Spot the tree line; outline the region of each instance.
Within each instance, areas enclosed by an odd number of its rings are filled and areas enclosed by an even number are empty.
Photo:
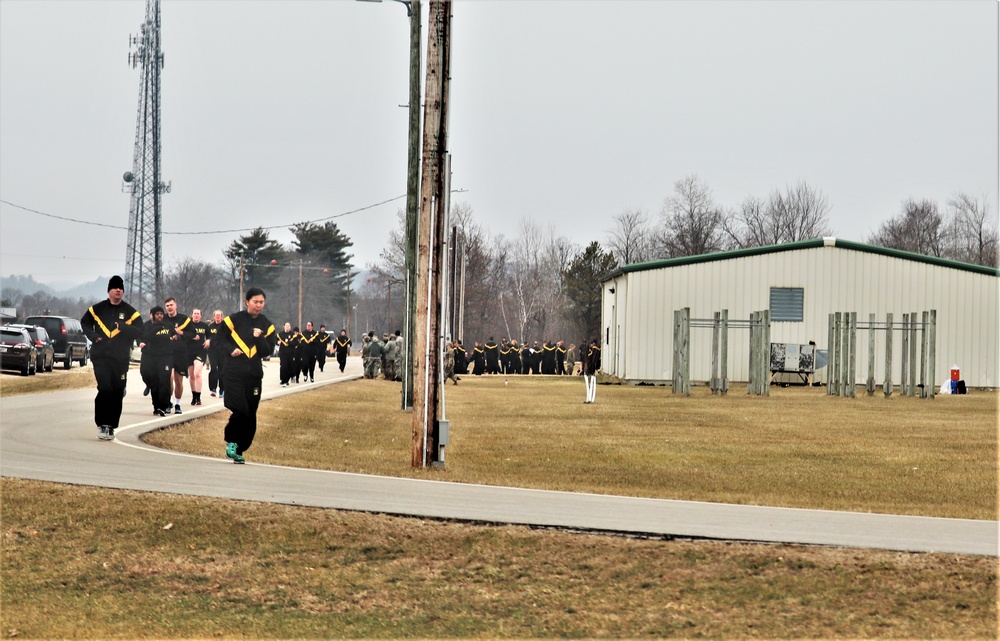
[[[716,201],[709,186],[693,174],[675,182],[672,194],[665,198],[658,216],[652,217],[639,209],[627,208],[613,217],[603,245],[596,239],[582,246],[548,226],[523,218],[510,236],[492,232],[478,222],[468,202],[453,203],[450,220],[456,242],[452,252],[463,272],[462,301],[462,341],[510,338],[522,341],[566,340],[571,343],[600,336],[601,278],[626,264],[798,241],[831,235],[830,204],[822,193],[803,181],[760,197],[750,195],[736,207],[727,209]],[[401,210],[378,258],[359,269],[349,252],[353,242],[333,223],[302,222],[290,228],[294,239],[288,247],[271,238],[267,229],[259,228],[238,238],[222,251],[222,260],[216,263],[185,257],[165,267],[164,291],[177,299],[182,310],[238,310],[241,292],[254,285],[268,292],[267,315],[274,321],[325,323],[329,330],[349,329],[354,338],[367,331],[392,332],[403,327],[405,308],[404,245],[405,215]],[[908,198],[864,243],[993,267],[998,266],[998,235],[995,212],[987,199],[958,193],[940,207],[933,200]],[[2,305],[18,307],[20,317],[42,312],[79,317],[93,301],[66,300],[39,292],[34,294],[6,291]]]

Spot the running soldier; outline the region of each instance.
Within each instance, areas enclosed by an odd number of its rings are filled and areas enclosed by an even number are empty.
[[[279,352],[279,372],[280,386],[287,387],[293,375],[293,370],[295,362],[296,336],[293,332],[290,323],[286,322],[281,332],[277,335],[277,341]]]
[[[273,354],[276,342],[275,328],[262,312],[265,305],[265,294],[260,288],[252,287],[246,293],[246,311],[237,312],[224,319],[225,330],[220,332],[219,339],[228,355],[224,371],[226,394],[224,398],[225,407],[232,412],[224,431],[224,439],[227,443],[226,455],[236,463],[245,463],[243,453],[252,445],[257,427],[257,410],[260,402],[263,377],[262,356]]]
[[[339,368],[342,373],[345,371],[346,363],[352,344],[352,342],[348,335],[346,330],[342,330],[339,337],[336,339],[334,347]]]
[[[222,325],[224,316],[221,310],[213,310],[213,320],[208,326],[206,344],[210,369],[209,374],[209,382],[211,397],[224,396],[224,387],[222,383],[222,373],[225,360],[222,348],[215,339]]]
[[[317,366],[321,374],[324,370],[325,362],[331,346],[331,336],[327,331],[324,324],[323,326],[321,323],[316,341],[316,346],[315,353]]]
[[[191,406],[201,406],[202,376],[207,352],[206,343],[208,332],[208,324],[202,321],[202,311],[196,308],[192,310],[191,319],[186,333],[188,337],[187,346],[188,374],[189,384],[192,396]]]
[[[313,323],[309,320],[306,324],[306,329],[301,333],[300,338],[302,350],[301,351],[301,373],[304,381],[314,382],[314,378],[316,363],[314,344],[318,334],[313,328]]]
[[[172,369],[172,394],[170,401],[173,406],[175,414],[181,414],[180,400],[183,394],[184,380],[188,373],[187,346],[184,340],[184,331],[191,321],[187,316],[179,312],[176,299],[169,297],[164,301],[165,314],[164,323],[173,333],[171,337],[173,344],[172,350],[173,356]]]
[[[172,409],[170,402],[172,359],[171,331],[164,323],[164,308],[155,305],[150,312],[150,323],[146,326],[144,336],[139,346],[142,350],[140,365],[140,374],[151,397],[153,415],[164,417]]]
[[[113,440],[122,412],[122,401],[125,394],[131,349],[134,342],[143,336],[143,321],[140,313],[123,300],[125,282],[116,274],[108,282],[108,298],[90,307],[81,319],[83,330],[92,343],[91,356],[97,387],[97,393],[94,403],[94,419],[98,429],[98,438],[102,440]]]

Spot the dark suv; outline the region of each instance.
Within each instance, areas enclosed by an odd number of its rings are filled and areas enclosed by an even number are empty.
[[[25,319],[24,324],[43,327],[53,341],[55,362],[61,362],[66,369],[71,369],[73,360],[79,362],[81,366],[86,366],[89,360],[89,345],[79,320],[73,318],[61,316],[32,316]]]

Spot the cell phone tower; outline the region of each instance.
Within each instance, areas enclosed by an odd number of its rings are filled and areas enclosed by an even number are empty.
[[[127,60],[133,68],[141,67],[132,171],[124,173],[122,190],[130,195],[130,205],[125,283],[126,297],[135,307],[162,300],[162,253],[161,234],[162,230],[161,195],[170,191],[171,185],[161,180],[161,121],[160,78],[164,60],[160,47],[160,0],[146,0],[146,14],[140,33],[129,37],[130,52]]]

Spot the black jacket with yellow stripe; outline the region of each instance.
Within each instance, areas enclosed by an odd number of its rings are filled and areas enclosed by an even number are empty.
[[[224,368],[225,377],[231,374],[246,374],[259,377],[263,376],[262,358],[272,355],[278,338],[273,324],[262,314],[252,318],[247,311],[240,311],[224,318],[216,340],[219,340],[227,359]],[[253,334],[254,327],[261,329],[261,335],[255,338]],[[232,356],[235,350],[239,350],[238,355]]]
[[[114,305],[107,299],[89,308],[81,319],[82,328],[92,343],[90,354],[92,360],[100,360],[105,358],[128,361],[134,341],[142,339],[144,333],[142,316],[130,305],[123,301],[118,305]]]

